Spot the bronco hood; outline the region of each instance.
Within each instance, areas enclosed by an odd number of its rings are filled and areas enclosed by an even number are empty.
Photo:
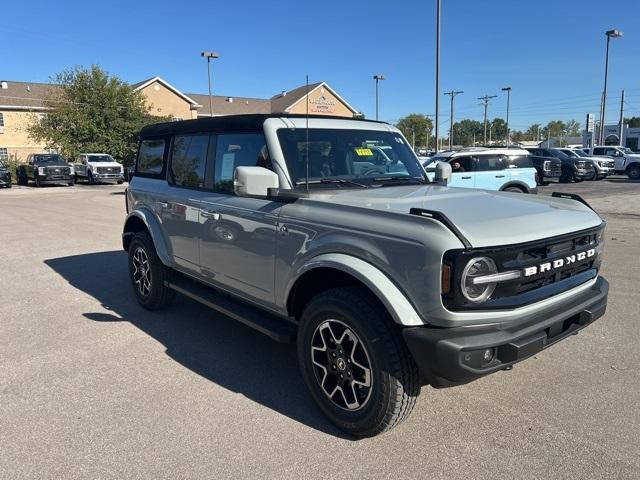
[[[401,214],[409,214],[410,208],[421,208],[439,211],[445,214],[469,241],[473,247],[482,247],[522,243],[556,236],[595,227],[602,223],[601,218],[593,211],[583,204],[574,200],[538,195],[446,187],[438,185],[418,185],[413,186],[383,187],[379,188],[320,191],[311,194],[310,200],[314,200]]]

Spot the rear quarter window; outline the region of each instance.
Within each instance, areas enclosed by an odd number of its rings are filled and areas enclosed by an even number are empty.
[[[144,175],[157,176],[161,175],[164,169],[165,161],[165,156],[166,140],[163,138],[159,139],[148,139],[141,141],[139,148],[138,157],[136,167],[136,173]]]
[[[505,157],[505,163],[508,168],[534,168],[534,166],[530,156],[528,155],[519,155],[517,156],[509,156]]]

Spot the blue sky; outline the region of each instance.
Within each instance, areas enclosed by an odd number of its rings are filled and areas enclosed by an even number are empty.
[[[409,112],[434,113],[435,0],[249,1],[204,1],[70,2],[62,0],[55,2],[8,2],[1,8],[0,79],[46,82],[52,74],[70,66],[96,64],[132,83],[158,74],[184,92],[207,92],[206,62],[198,56],[201,50],[217,50],[221,55],[213,69],[215,95],[267,97],[302,84],[307,73],[312,81],[325,80],[368,117],[374,117],[374,73],[382,73],[388,78],[381,83],[381,119],[393,122]],[[605,31],[613,27],[623,31],[625,37],[611,41],[607,122],[617,123],[621,89],[627,89],[627,116],[640,115],[640,10],[636,0],[581,1],[443,0],[442,29],[441,90],[464,90],[456,99],[456,118],[483,119],[477,96],[499,95],[490,105],[489,116],[505,116],[506,100],[500,87],[511,85],[511,128],[526,128],[530,123],[574,118],[584,124],[585,113],[598,111],[603,82]],[[441,123],[449,120],[449,97],[441,96]]]

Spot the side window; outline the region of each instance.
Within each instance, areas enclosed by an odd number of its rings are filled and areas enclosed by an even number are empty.
[[[449,162],[452,167],[452,173],[467,172],[471,172],[473,169],[473,156],[460,156],[462,157],[457,157],[450,160]]]
[[[169,174],[170,182],[179,186],[194,188],[203,188],[205,185],[205,170],[210,136],[201,134],[199,135],[185,135],[175,136],[172,145],[171,164]]]
[[[157,175],[162,173],[164,163],[165,139],[149,139],[147,140],[143,140],[140,144],[136,168],[136,173]]]
[[[221,191],[233,192],[233,181],[235,168],[239,166],[259,166],[267,168],[271,168],[270,158],[266,146],[266,142],[263,133],[241,133],[239,134],[221,134],[217,136],[214,175],[214,189]]]
[[[477,171],[488,171],[501,170],[505,168],[504,163],[499,155],[479,155],[478,158]]]

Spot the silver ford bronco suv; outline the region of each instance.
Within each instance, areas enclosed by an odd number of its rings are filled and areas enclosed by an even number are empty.
[[[296,342],[301,373],[317,405],[338,427],[358,437],[373,436],[394,427],[410,414],[423,384],[438,388],[464,384],[494,372],[506,369],[577,332],[605,314],[609,283],[598,275],[604,242],[604,221],[579,196],[558,194],[549,197],[447,187],[452,172],[448,164],[439,163],[431,183],[406,139],[394,126],[380,122],[330,117],[283,115],[245,115],[208,118],[152,125],[142,130],[134,175],[126,194],[128,215],[123,229],[123,247],[127,251],[131,283],[139,304],[152,311],[167,306],[177,291],[277,340]]]

